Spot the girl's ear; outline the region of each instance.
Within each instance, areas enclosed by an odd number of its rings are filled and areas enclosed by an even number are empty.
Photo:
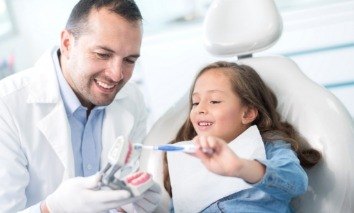
[[[250,124],[257,118],[258,114],[258,109],[253,106],[250,106],[246,107],[244,112],[242,116],[242,124],[247,125],[245,124]]]

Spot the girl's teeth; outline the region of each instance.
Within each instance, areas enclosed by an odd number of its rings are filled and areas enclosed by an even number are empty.
[[[200,122],[199,125],[202,126],[209,126],[213,124],[210,122]]]

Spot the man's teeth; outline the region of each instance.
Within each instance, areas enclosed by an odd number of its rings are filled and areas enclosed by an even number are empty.
[[[199,122],[199,125],[202,126],[210,126],[214,123],[208,122]]]
[[[96,80],[97,84],[106,89],[111,89],[116,85],[114,84],[109,84]]]

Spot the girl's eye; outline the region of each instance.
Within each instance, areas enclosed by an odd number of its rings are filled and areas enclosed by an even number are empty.
[[[199,103],[198,102],[194,102],[193,101],[192,106],[197,106]]]
[[[96,53],[96,54],[99,59],[104,59],[102,60],[109,59],[110,58],[110,54],[102,53]]]
[[[221,101],[210,101],[211,104],[217,104],[221,103]]]

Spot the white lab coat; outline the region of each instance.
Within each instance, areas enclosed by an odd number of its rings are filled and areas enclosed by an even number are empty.
[[[0,81],[0,212],[14,212],[31,206],[43,200],[58,187],[62,181],[75,176],[74,165],[74,160],[71,142],[70,129],[62,99],[60,95],[58,83],[50,50],[40,58],[33,68],[18,73]],[[118,94],[113,102],[106,108],[102,130],[102,144],[101,167],[107,163],[106,156],[115,138],[120,135],[124,135],[134,142],[141,142],[146,132],[146,110],[142,95],[134,84],[128,83]]]

